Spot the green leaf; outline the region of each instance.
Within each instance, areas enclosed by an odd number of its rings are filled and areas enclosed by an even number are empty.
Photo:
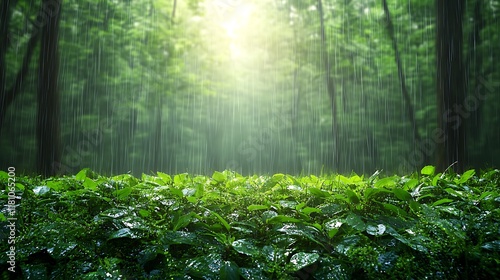
[[[424,175],[432,176],[433,175],[435,171],[435,167],[430,165],[426,166],[421,169],[421,174]]]
[[[332,238],[336,235],[343,223],[340,219],[335,219],[331,220],[326,223],[325,222],[324,228],[327,230],[328,234],[329,237]]]
[[[211,212],[212,214],[217,217],[217,218],[226,229],[228,231],[230,231],[231,226],[230,226],[228,222],[218,214],[216,212],[212,211]]]
[[[259,255],[260,251],[258,247],[250,240],[246,239],[241,239],[234,241],[232,244],[233,249],[239,253],[242,254],[255,257]]]
[[[389,193],[392,191],[382,188],[368,188],[364,190],[364,196],[366,200],[369,200],[374,196],[379,193]]]
[[[498,198],[500,195],[497,193],[495,192],[490,191],[482,193],[478,200],[486,200],[486,201]]]
[[[139,210],[139,215],[143,217],[149,217],[151,215],[150,212],[150,211],[144,209],[140,209],[142,210]]]
[[[396,177],[394,176],[392,177],[388,177],[381,179],[376,182],[374,186],[377,188],[387,187],[390,188],[396,186]]]
[[[85,180],[87,177],[87,173],[89,170],[88,168],[84,168],[75,175],[75,179],[81,181]]]
[[[59,191],[63,190],[65,186],[64,186],[63,182],[59,181],[47,181],[46,183],[49,188],[55,191]]]
[[[126,209],[116,208],[111,208],[104,211],[99,214],[100,216],[114,219],[119,218],[124,216],[129,215],[129,213]]]
[[[349,200],[350,203],[357,204],[360,202],[359,196],[353,191],[349,189],[346,189],[347,196]]]
[[[184,181],[186,181],[188,177],[188,174],[186,173],[182,173],[174,176],[174,183],[175,185],[180,187],[184,185]]]
[[[25,186],[24,185],[20,183],[16,183],[16,188],[19,190],[24,191],[25,190]]]
[[[446,198],[442,198],[444,199],[441,199],[433,203],[432,202],[432,206],[436,206],[447,203],[451,202],[455,201],[454,200]]]
[[[220,254],[210,253],[210,254],[197,257],[186,261],[185,266],[188,274],[196,279],[217,279],[221,272],[220,272],[222,264],[221,258]]]
[[[360,241],[361,237],[357,235],[353,235],[345,238],[339,243],[335,246],[335,250],[339,253],[344,254],[344,255]]]
[[[441,178],[441,173],[438,173],[437,176],[436,174],[432,180],[432,184],[433,186],[437,186],[439,180],[440,182]]]
[[[288,236],[286,237],[293,236],[302,238],[307,239],[315,243],[324,248],[325,248],[325,246],[322,242],[317,239],[317,235],[319,234],[319,230],[317,228],[310,226],[298,224],[285,224],[280,228],[276,231],[284,233]]]
[[[316,262],[319,258],[319,254],[315,253],[312,253],[300,252],[295,254],[291,257],[290,262],[291,263],[293,267],[293,271],[297,271]]]
[[[222,183],[226,181],[227,180],[227,176],[224,174],[220,172],[216,171],[215,171],[212,176],[213,179],[219,183]]]
[[[317,188],[312,187],[308,189],[309,192],[314,195],[320,198],[324,198],[332,196],[328,192]]]
[[[265,210],[269,209],[269,206],[263,205],[249,205],[247,208],[247,210],[252,211],[261,210]]]
[[[417,201],[412,200],[409,204],[410,208],[413,212],[414,213],[418,213],[420,211],[421,207],[420,203],[417,202]]]
[[[491,251],[500,252],[500,240],[496,240],[489,242],[485,243],[480,247],[482,248]]]
[[[377,225],[368,225],[366,228],[366,232],[371,235],[378,236],[383,235],[386,229],[386,226],[383,224],[379,224]]]
[[[282,215],[278,215],[276,216],[275,216],[266,220],[266,223],[270,224],[285,223],[299,223],[302,221],[300,220],[295,218]]]
[[[261,216],[263,222],[266,222],[267,220],[272,218],[278,215],[277,212],[270,210],[263,212]]]
[[[37,195],[41,196],[45,195],[45,194],[50,192],[50,188],[47,186],[38,186],[34,188],[33,187],[33,191],[35,195]]]
[[[387,203],[382,203],[385,209],[386,209],[391,211],[399,216],[401,216],[406,217],[407,215],[406,211],[394,205]]]
[[[321,210],[317,208],[310,207],[307,207],[303,208],[300,212],[306,215],[310,215],[312,213],[321,213]]]
[[[416,179],[411,179],[409,180],[404,184],[403,189],[407,190],[411,190],[415,188],[418,184],[419,181]]]
[[[403,201],[408,201],[412,199],[412,197],[410,193],[409,193],[405,190],[397,188],[394,188],[393,191],[394,195],[399,199]]]
[[[223,261],[222,265],[220,269],[220,273],[219,275],[221,280],[236,280],[240,279],[239,272],[239,268],[234,262],[230,261]]]
[[[365,230],[366,226],[362,219],[356,214],[352,213],[350,213],[345,220],[348,225],[359,231],[361,231]]]
[[[295,210],[299,211],[300,210],[306,206],[306,203],[304,202],[302,202],[300,203],[295,206]]]
[[[460,178],[457,182],[457,184],[462,184],[466,182],[475,174],[475,170],[474,169],[470,169],[472,170],[469,170],[462,174]]]
[[[170,176],[170,175],[160,172],[157,172],[158,177],[166,184],[168,184],[172,182],[172,180]]]
[[[170,187],[169,190],[169,192],[173,195],[178,196],[176,197],[183,198],[184,196],[183,191],[174,187]]]
[[[8,221],[7,220],[7,219],[4,214],[0,212],[0,222]]]
[[[274,174],[272,177],[272,180],[276,182],[277,183],[283,179],[285,175],[280,173],[276,173],[278,174]]]
[[[84,188],[89,189],[95,191],[97,190],[97,187],[98,183],[88,178],[85,178],[83,184]]]
[[[162,236],[161,240],[163,244],[171,245],[172,244],[178,244],[195,245],[199,244],[199,236],[192,232],[178,231],[168,231]]]
[[[244,280],[269,280],[264,274],[263,270],[258,268],[239,268],[240,273]]]
[[[182,215],[176,218],[174,223],[173,230],[173,231],[177,231],[187,226],[191,221],[193,217],[193,213],[187,213],[189,214]]]
[[[123,228],[119,230],[118,230],[111,234],[109,238],[107,239],[109,240],[121,238],[125,238],[136,239],[140,237],[132,231],[131,229],[127,228]]]
[[[131,193],[133,189],[132,187],[125,187],[125,188],[118,190],[114,191],[113,194],[120,200],[124,200],[128,198],[128,197]]]

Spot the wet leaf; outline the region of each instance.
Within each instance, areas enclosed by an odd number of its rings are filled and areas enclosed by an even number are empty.
[[[366,227],[366,226],[362,219],[357,215],[353,213],[351,213],[345,218],[346,223],[355,229],[360,231],[364,231]]]
[[[239,269],[237,265],[234,262],[230,261],[223,261],[220,271],[219,275],[221,280],[236,280],[240,279],[239,274]]]
[[[179,244],[194,245],[199,244],[200,240],[197,234],[191,232],[177,231],[167,231],[169,232],[165,232],[163,236],[161,236],[161,239],[164,244]]]
[[[38,186],[33,189],[34,194],[37,195],[41,196],[45,194],[50,192],[50,188],[46,186]]]
[[[140,238],[139,235],[135,234],[131,229],[127,228],[122,228],[112,233],[108,238],[108,240],[116,239],[121,238],[126,238],[135,239]]]
[[[385,234],[386,226],[382,224],[377,224],[379,225],[368,225],[366,228],[366,232],[371,235],[378,236]]]
[[[491,251],[500,252],[500,240],[497,240],[489,242],[483,244],[481,247],[482,248]]]
[[[314,263],[319,259],[319,255],[316,253],[312,253],[300,252],[295,254],[291,257],[290,261],[293,266],[293,271],[297,271],[305,267]]]
[[[251,240],[245,239],[241,239],[237,240],[232,243],[232,247],[239,253],[250,256],[256,256],[260,254],[260,252],[259,248],[255,246],[255,245]]]

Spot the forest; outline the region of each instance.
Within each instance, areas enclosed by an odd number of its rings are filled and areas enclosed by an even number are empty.
[[[0,203],[0,273],[4,279],[433,279],[500,279],[500,92],[500,0],[12,0],[0,0]]]
[[[498,1],[425,1],[254,1],[232,0],[196,1],[47,1],[3,1],[0,45],[1,169],[5,170],[12,165],[26,173],[53,175],[74,174],[86,166],[103,174],[114,175],[129,172],[135,175],[152,172],[210,174],[215,170],[229,169],[244,174],[264,173],[317,174],[331,172],[369,174],[379,169],[390,175],[417,171],[427,164],[435,165],[442,171],[451,165],[458,173],[470,168],[491,168],[499,165],[500,146],[498,82],[500,78],[499,66]]]

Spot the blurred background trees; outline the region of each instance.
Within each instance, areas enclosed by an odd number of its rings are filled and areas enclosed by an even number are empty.
[[[410,172],[426,164],[437,164],[439,154],[442,158],[439,168],[445,168],[458,158],[460,168],[471,167],[483,168],[500,165],[499,69],[499,1],[466,1],[460,6],[462,37],[456,38],[448,28],[459,28],[460,22],[451,27],[438,11],[449,11],[458,1],[444,1],[440,7],[437,1],[387,1],[393,34],[389,31],[387,18],[382,1],[338,0],[309,0],[259,1],[223,0],[176,2],[168,0],[122,1],[70,0],[64,2],[59,25],[59,73],[61,157],[51,164],[52,173],[72,173],[85,167],[107,174],[130,172],[137,174],[157,171],[205,173],[230,168],[242,173],[319,173],[323,171],[373,173],[377,168],[389,173]],[[0,169],[12,165],[27,172],[41,172],[36,163],[37,94],[40,77],[39,44],[33,45],[37,32],[41,0],[2,1],[0,51],[0,103],[3,118],[0,135]],[[458,123],[462,129],[455,142],[462,146],[462,155],[456,158],[451,144],[443,147],[439,129],[446,125],[453,133]],[[463,74],[452,75],[447,92],[438,91],[438,82],[447,77],[443,70],[456,69],[461,65]],[[19,92],[11,103],[9,95],[23,64],[27,64]],[[462,40],[461,49],[437,49],[436,44]],[[446,62],[441,55],[457,51],[462,55],[461,61]],[[445,107],[440,101],[444,93],[456,98]],[[402,92],[400,69],[404,74],[404,82],[409,97],[406,101]],[[395,56],[395,45],[399,53],[400,71]],[[414,122],[408,112],[408,104],[413,108]],[[27,63],[23,62],[31,51],[35,53]]]

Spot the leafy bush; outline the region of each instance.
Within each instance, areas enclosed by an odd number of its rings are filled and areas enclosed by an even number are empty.
[[[378,173],[368,178],[354,174],[350,176],[337,175],[296,177],[282,174],[244,177],[231,171],[215,172],[212,177],[178,174],[172,177],[159,171],[156,176],[144,175],[139,179],[127,174],[104,178],[85,168],[74,176],[42,180],[36,177],[17,177],[16,206],[16,273],[9,272],[7,238],[10,234],[7,226],[9,216],[7,174],[0,171],[1,199],[4,206],[0,216],[2,226],[1,231],[2,271],[4,278],[10,276],[28,279],[386,279],[500,279],[500,195],[498,190],[500,170],[491,170],[478,177],[472,169],[461,175],[447,174],[434,174],[434,167],[425,167],[420,174],[379,178]]]

